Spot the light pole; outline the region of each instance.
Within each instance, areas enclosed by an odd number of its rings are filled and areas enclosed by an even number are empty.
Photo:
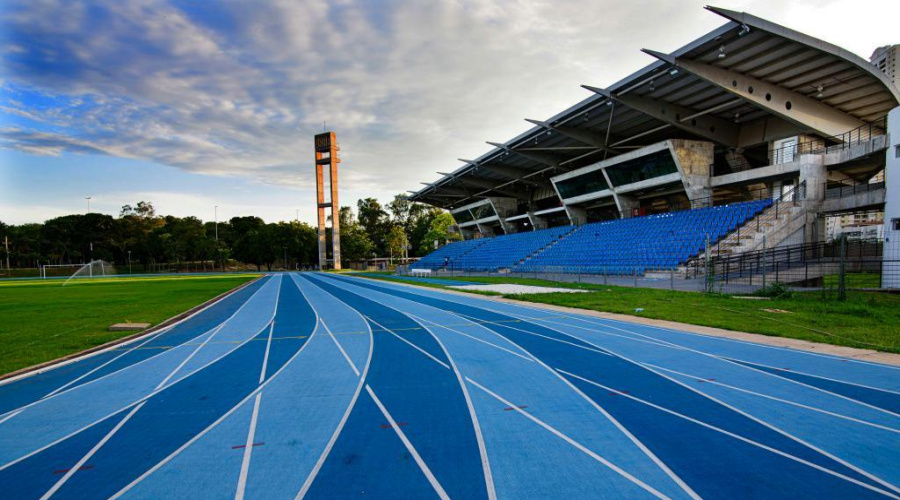
[[[85,198],[87,203],[87,213],[90,213],[90,200],[93,198],[89,196]]]
[[[128,250],[128,260],[129,270],[129,274],[132,274],[131,255],[131,250]]]
[[[217,204],[214,208],[215,229],[215,239],[217,243],[218,241],[218,231],[217,208]]]
[[[296,212],[296,222],[299,223],[299,209],[297,209]]]

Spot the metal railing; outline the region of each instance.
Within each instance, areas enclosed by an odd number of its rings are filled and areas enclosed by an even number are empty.
[[[824,154],[844,150],[871,140],[875,137],[886,135],[887,126],[887,115],[871,122],[839,135],[791,144],[769,150],[765,165],[755,165],[744,158],[740,161],[727,165],[712,165],[710,169],[710,176],[730,174],[762,167],[788,163],[798,160],[801,155],[808,154]]]
[[[835,199],[867,192],[875,191],[885,189],[885,182],[878,182],[876,183],[866,183],[850,186],[842,185],[838,187],[830,188],[826,189],[825,194],[825,199]]]

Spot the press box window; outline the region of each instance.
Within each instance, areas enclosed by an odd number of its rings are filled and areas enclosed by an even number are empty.
[[[895,231],[900,231],[900,218],[893,218],[891,221],[892,230]]]

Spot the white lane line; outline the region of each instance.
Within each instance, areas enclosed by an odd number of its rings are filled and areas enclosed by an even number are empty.
[[[49,372],[56,369],[73,363],[82,361],[101,354],[130,345],[144,339],[141,336],[94,352],[72,358],[42,369],[29,372],[5,379],[0,382],[0,386],[7,385],[32,376]],[[220,303],[220,301],[208,305],[186,317],[166,327],[159,332],[154,332],[154,334],[171,329],[187,321],[206,310]],[[260,278],[252,280],[236,288],[243,288],[263,278]]]
[[[129,421],[131,417],[145,405],[146,401],[137,405],[87,453],[56,482],[41,498],[41,500],[47,500],[52,496],[102,447]]]
[[[659,370],[702,381],[708,384],[715,385],[752,395],[779,402],[846,420],[896,433],[900,433],[900,429],[896,429],[834,412],[792,401],[772,396],[727,384],[714,380],[710,380],[704,377],[690,374],[648,363],[641,363],[642,365]]]
[[[560,380],[568,387],[594,408],[618,429],[661,470],[677,485],[688,495],[695,500],[700,500],[700,496],[653,452],[641,441],[635,436],[612,415],[565,377],[561,375],[555,370],[528,351],[520,346],[518,346],[535,359],[537,363]]]
[[[180,378],[168,386],[155,389],[148,394],[131,403],[127,404],[105,416],[94,421],[56,440],[5,464],[0,467],[0,471],[8,468],[64,441],[90,428],[122,411],[144,402],[175,384],[191,376],[218,361],[257,336],[255,335],[240,344],[230,351],[223,354],[215,359]]]
[[[602,350],[577,344],[575,343],[533,332],[523,329],[514,327],[504,323],[486,321],[482,321],[462,313],[458,313],[458,315],[472,322],[476,322],[480,324],[498,326],[503,328],[507,328],[549,340],[565,344],[599,354],[610,356],[612,355]],[[487,310],[497,312],[492,310],[484,308]]]
[[[19,409],[8,413],[1,418],[0,419],[0,424],[14,417],[23,411],[25,411],[23,409]]]
[[[480,425],[474,406],[472,402],[465,382],[462,375],[449,352],[437,336],[423,323],[419,322],[432,336],[441,348],[449,361],[464,396],[473,426],[481,458],[488,496],[490,500],[496,500],[496,492],[489,460]],[[407,315],[415,320],[416,317],[407,312]]]
[[[449,497],[434,475],[400,427],[396,422],[368,384],[365,385],[366,390],[379,409],[385,417],[400,439],[441,499],[449,500]]]
[[[411,342],[407,340],[393,331],[380,324],[370,317],[366,315],[365,317],[374,324],[383,330],[391,334],[400,340],[404,342],[428,357],[445,368],[449,370],[451,369],[450,366],[445,363],[423,349]]]
[[[306,494],[317,476],[343,429],[355,405],[365,381],[371,362],[374,346],[373,332],[370,325],[359,311],[347,305],[352,310],[358,315],[365,325],[368,331],[369,341],[369,350],[366,362],[359,383],[349,404],[325,448],[313,468],[308,475],[296,497],[297,500],[302,499]],[[329,292],[313,284],[316,288],[340,301],[339,299]],[[314,311],[316,310],[312,302],[307,299]],[[303,279],[312,284],[312,282],[304,278]]]
[[[748,345],[748,346],[783,351],[790,354],[797,354],[818,357],[839,362],[847,362],[871,366],[871,367],[895,370],[900,370],[900,366],[888,365],[880,363],[834,355],[825,354],[795,349],[787,347],[763,344],[745,340],[685,331],[665,327],[628,322],[619,320],[600,318],[596,318],[588,316],[583,318],[578,316],[570,315],[570,318],[579,320],[594,324],[602,325],[606,326],[604,322],[608,322],[632,326],[637,325],[655,330],[708,339]]]
[[[284,363],[281,367],[254,390],[219,418],[164,459],[127,485],[108,500],[113,500],[119,498],[155,472],[213,429],[240,408],[241,406],[259,393],[290,365],[294,362],[299,355],[303,352],[313,338],[318,327],[318,320],[312,334],[296,353]]]
[[[57,393],[52,396],[48,395],[43,398],[21,407],[19,410],[24,410],[47,401],[81,388],[95,383],[121,373],[125,370],[144,364],[156,359],[156,356],[152,356],[127,366],[121,370],[115,371],[88,381],[75,387],[71,387],[63,391]],[[268,280],[261,285],[256,290],[235,312],[224,321],[215,327],[193,338],[195,339],[199,338],[214,330],[222,328],[227,323],[233,319],[254,297],[262,291],[271,280]],[[190,316],[171,326],[174,327],[194,316]],[[69,361],[52,366],[55,368],[69,364]],[[4,384],[15,380],[19,380],[19,378],[4,381]],[[90,354],[92,355],[99,354],[107,351],[105,350],[95,353]],[[117,410],[112,413],[116,413],[129,406],[125,406],[124,408]],[[198,314],[207,309],[202,309],[196,313]],[[113,346],[109,348],[112,349],[120,346]],[[33,374],[27,374],[32,375],[44,372],[36,372]],[[73,362],[82,358],[77,358],[71,362]],[[213,362],[217,361],[221,358],[216,358]],[[141,400],[139,400],[131,404],[135,404]],[[210,304],[211,307],[216,304]],[[4,470],[1,466],[0,470]],[[238,345],[234,348],[237,349]],[[190,373],[195,373],[196,371]]]
[[[274,318],[270,325],[269,333],[265,350],[264,355],[262,366],[260,373],[259,382],[260,384],[264,381],[271,345],[274,327],[275,323]],[[276,311],[277,309],[277,303],[276,305]]]
[[[579,389],[566,378],[550,367],[526,349],[492,329],[487,328],[499,337],[505,340],[530,356],[541,366],[598,411],[602,415],[615,426],[664,473],[687,494],[695,500],[699,500],[700,496],[650,450],[610,414],[596,402]],[[447,312],[447,313],[465,320],[472,321],[469,317],[460,313]],[[545,337],[551,340],[557,340],[550,337]],[[585,347],[572,344],[577,347],[583,348]],[[490,325],[491,321],[484,324]],[[534,333],[522,330],[526,333]],[[560,331],[564,335],[571,336]],[[594,353],[594,349],[588,349]],[[541,337],[546,336],[534,334]]]
[[[254,440],[257,424],[262,393],[261,389],[256,395],[248,431],[248,435],[243,454],[241,467],[235,494],[235,500],[241,500],[244,498],[252,453]],[[280,291],[283,285],[283,277],[279,277],[279,287],[276,295],[273,316],[269,326],[269,330],[258,382],[261,387],[265,379],[273,334],[275,322],[277,315],[280,298]]]
[[[427,323],[436,328],[440,328],[472,339],[513,355],[530,362],[535,361],[531,358],[523,355],[495,344],[465,333],[450,327],[439,324],[432,321],[423,319],[410,313],[405,314],[418,321]],[[470,320],[469,324],[479,326],[478,323],[472,322]]]
[[[357,377],[360,377],[360,373],[354,362],[351,359],[333,333],[324,321],[324,319],[319,319],[322,325],[340,351],[343,356],[353,370]],[[318,312],[309,299],[300,285],[297,280],[292,277],[292,279],[304,297],[310,305],[318,318],[319,318]],[[371,333],[371,329],[368,323],[362,315],[356,310],[351,308],[355,312],[359,315],[366,327]],[[339,299],[323,289],[316,287],[318,289],[327,294],[332,296],[336,300],[341,301]],[[312,282],[308,282],[313,286]]]
[[[51,397],[58,393],[63,391],[74,384],[93,374],[118,360],[159,337],[173,328],[173,326],[167,327],[148,337],[145,341],[138,344],[96,367],[52,391],[41,398],[44,399]],[[207,330],[204,334],[209,332],[211,330]],[[197,337],[204,335],[202,334]]]
[[[99,450],[135,413],[147,403],[146,399],[137,405],[93,448],[54,485],[44,496],[41,500],[45,500],[49,498],[73,476],[87,460]],[[221,327],[213,333],[184,360],[161,381],[153,391],[158,391],[204,346],[222,328]],[[278,294],[276,294],[275,304],[275,310],[277,311]],[[270,321],[270,325],[274,325],[274,316]],[[271,342],[271,335],[272,329],[270,326],[269,338]],[[245,449],[245,460],[249,451]],[[265,369],[265,359],[263,365],[263,374]],[[268,355],[268,346],[265,354]]]
[[[693,423],[717,432],[791,460],[871,490],[896,499],[900,498],[892,493],[873,486],[790,454],[744,437],[726,430],[650,402],[574,374],[561,369],[556,369],[561,373],[616,394]]]
[[[361,375],[355,364],[352,360],[348,355],[325,322],[322,319],[322,325],[333,341],[358,378]]]
[[[235,496],[235,500],[243,500],[245,493],[251,457],[254,441],[262,392],[260,390],[256,395],[246,442],[237,486]]]
[[[900,396],[900,392],[846,381],[827,377],[819,375],[815,375],[794,369],[786,369],[754,361],[738,360],[732,357],[730,359],[763,367],[775,370],[779,372],[794,373],[814,378],[863,388],[886,393],[893,395]]]
[[[683,383],[664,374],[656,371],[614,351],[608,350],[612,355],[651,373],[668,380],[686,389],[727,408],[794,441],[855,471],[890,489],[900,492],[896,486],[870,473],[789,433],[752,415]],[[548,327],[560,333],[575,338],[579,338],[553,327]],[[579,339],[589,344],[599,348],[601,347],[588,340]]]
[[[580,327],[563,323],[554,323],[560,326],[567,326],[605,335],[618,337],[638,342],[645,342],[668,348],[690,352],[733,365],[743,370],[750,370],[768,377],[773,377],[791,384],[802,386],[806,388],[848,401],[894,417],[900,417],[900,415],[889,410],[834,392],[774,373],[740,363],[728,358],[683,346],[628,330],[609,325],[587,322],[596,326],[613,329],[654,340],[647,341],[600,330],[593,328]]]
[[[482,391],[496,399],[558,437],[562,439],[574,447],[633,483],[660,499],[668,499],[668,497],[651,486],[594,452],[587,448],[568,436],[509,401],[490,390],[468,377],[465,377],[467,381]]]

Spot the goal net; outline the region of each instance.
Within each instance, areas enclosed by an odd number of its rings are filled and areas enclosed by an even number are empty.
[[[95,260],[82,266],[63,283],[64,286],[73,280],[86,279],[108,276],[116,274],[116,270],[111,263],[101,260]]]

